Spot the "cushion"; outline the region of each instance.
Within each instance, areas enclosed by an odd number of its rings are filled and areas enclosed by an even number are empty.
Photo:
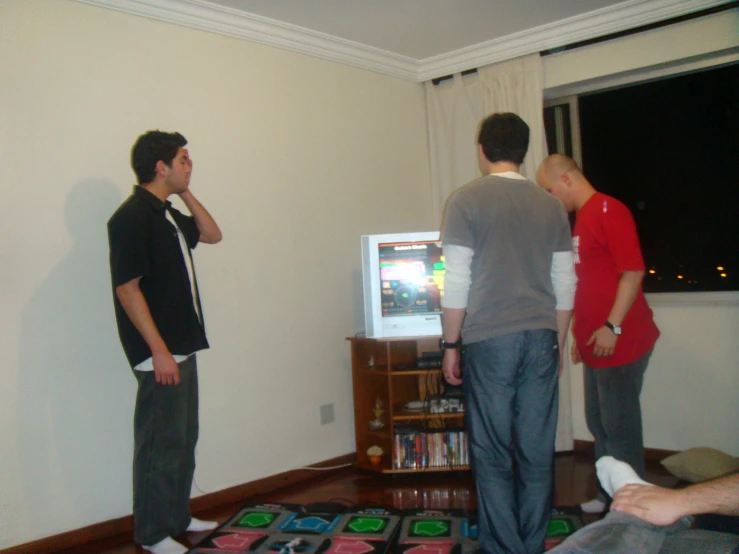
[[[739,459],[718,450],[707,447],[696,447],[670,456],[661,461],[662,466],[672,474],[681,479],[691,483],[695,483],[719,477],[739,470]]]

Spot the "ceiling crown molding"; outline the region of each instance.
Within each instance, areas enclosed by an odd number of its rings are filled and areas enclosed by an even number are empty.
[[[206,0],[75,0],[80,2],[148,18],[281,48],[405,79],[420,82],[544,50],[551,49],[679,16],[726,3],[729,0],[629,0],[616,5],[502,37],[430,58],[419,60],[272,19],[210,3]]]
[[[83,3],[157,20],[246,40],[280,48],[415,81],[418,75],[418,61],[412,58],[272,19],[200,0],[75,0]]]
[[[556,48],[669,19],[727,3],[729,0],[631,0],[622,3],[509,35],[420,61],[418,71],[418,80],[423,81],[550,49]]]

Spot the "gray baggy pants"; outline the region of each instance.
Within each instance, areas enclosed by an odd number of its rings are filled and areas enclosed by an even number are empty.
[[[177,386],[156,384],[154,371],[134,371],[138,384],[134,421],[133,502],[135,542],[142,545],[152,545],[170,536],[175,537],[184,533],[191,520],[190,507],[190,497],[195,467],[195,448],[198,437],[198,385],[196,357],[193,355],[178,364],[181,382]]]

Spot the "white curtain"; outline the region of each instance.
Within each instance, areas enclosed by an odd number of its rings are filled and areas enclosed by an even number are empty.
[[[546,138],[543,120],[543,66],[539,55],[535,54],[480,68],[474,74],[466,76],[458,74],[435,85],[430,81],[425,83],[430,151],[432,204],[435,220],[440,224],[446,199],[454,189],[480,176],[478,165],[477,133],[479,124],[484,117],[495,112],[515,112],[529,125],[531,134],[528,153],[521,168],[521,174],[535,181],[536,170],[547,154]],[[567,360],[560,382],[559,415],[556,445],[557,451],[572,450],[574,445],[571,409],[569,364]]]

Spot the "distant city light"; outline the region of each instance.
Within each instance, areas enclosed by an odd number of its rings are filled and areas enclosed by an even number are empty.
[[[727,277],[727,274],[726,273],[722,273],[719,275],[723,278]]]
[[[649,272],[650,274],[654,274],[657,272],[653,269],[650,269]]]
[[[718,266],[717,269],[719,271],[723,271],[724,269],[724,267],[722,266]]]
[[[683,276],[682,275],[678,275],[677,278],[679,279],[683,279]]]

